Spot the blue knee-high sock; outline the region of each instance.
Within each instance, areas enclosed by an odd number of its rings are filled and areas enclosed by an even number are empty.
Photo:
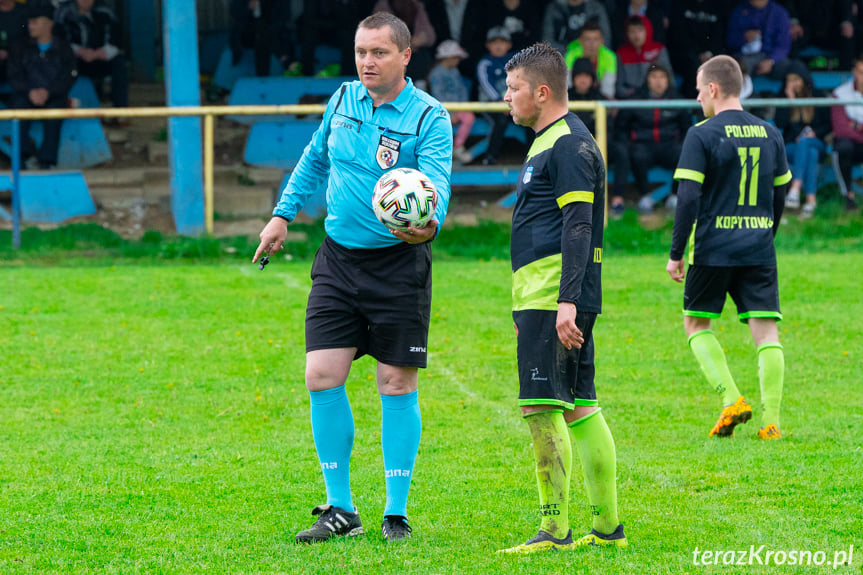
[[[407,394],[393,396],[381,395],[382,411],[382,443],[387,499],[384,515],[395,515],[406,516],[407,501],[412,475],[421,437],[421,418],[418,401],[418,391]]]
[[[328,504],[350,511],[354,510],[350,487],[349,466],[354,437],[354,420],[344,385],[336,388],[310,393],[311,405],[311,421],[315,445],[326,485]]]

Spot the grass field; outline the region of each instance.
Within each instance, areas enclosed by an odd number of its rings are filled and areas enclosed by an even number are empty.
[[[517,389],[507,261],[440,257],[435,269],[429,369],[421,373],[420,390],[424,432],[409,507],[415,538],[405,546],[387,548],[378,532],[384,501],[379,399],[372,380],[373,362],[357,361],[347,386],[358,428],[351,469],[354,493],[368,533],[360,539],[310,547],[293,545],[294,532],[311,524],[310,509],[325,500],[308,419],[308,397],[302,380],[304,303],[310,285],[308,260],[273,262],[264,273],[238,260],[206,265],[160,265],[0,266],[0,573],[861,573],[863,562],[863,386],[859,238],[849,254],[807,253],[795,248],[780,256],[780,277],[785,321],[780,325],[787,367],[781,443],[756,441],[757,417],[729,440],[707,439],[719,406],[687,349],[681,325],[681,287],[667,279],[662,252],[637,257],[609,248],[604,263],[605,309],[596,329],[599,396],[617,443],[620,510],[632,547],[523,558],[498,556],[494,551],[530,538],[537,528],[535,482],[528,430],[514,406]],[[770,550],[825,551],[827,560],[854,545],[852,566],[694,566],[693,550],[748,550],[752,545]],[[715,326],[738,384],[755,406],[759,399],[755,355],[747,329],[728,310]],[[590,528],[580,474],[575,472],[570,518],[576,534]]]

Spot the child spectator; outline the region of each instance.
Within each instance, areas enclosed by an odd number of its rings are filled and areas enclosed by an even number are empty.
[[[617,6],[615,12],[614,25],[615,45],[619,47],[625,40],[625,32],[626,20],[632,16],[638,16],[642,17],[649,38],[665,45],[667,37],[666,32],[670,24],[670,11],[667,0],[623,0],[616,0]]]
[[[573,64],[571,70],[571,86],[568,91],[568,97],[570,101],[590,101],[607,100],[598,89],[595,72],[592,64],[588,58],[579,58]],[[591,133],[595,136],[595,112],[584,110],[574,111]],[[611,132],[610,125],[607,132]]]
[[[543,30],[542,39],[563,53],[570,44],[580,36],[582,28],[588,21],[594,21],[599,25],[605,42],[610,43],[612,38],[607,11],[603,4],[596,0],[552,0],[546,8],[543,23]]]
[[[787,11],[773,0],[742,0],[732,13],[728,24],[727,39],[727,47],[735,57],[742,57],[752,76],[770,75],[779,79],[783,76],[782,67],[789,53],[791,44],[789,15]]]
[[[581,29],[580,37],[568,45],[565,57],[566,64],[571,69],[575,61],[580,58],[587,58],[592,65],[597,78],[599,91],[608,99],[614,99],[618,68],[617,55],[604,45],[603,33],[598,23],[594,21],[588,21]]]
[[[437,63],[429,75],[430,93],[441,102],[464,102],[469,101],[468,88],[458,69],[459,63],[469,55],[455,40],[446,40],[437,47],[436,54]],[[471,153],[464,147],[475,120],[475,115],[469,111],[457,111],[450,113],[452,124],[458,126],[454,141],[453,158],[464,165],[473,160]]]
[[[678,162],[685,134],[691,124],[690,114],[687,110],[663,108],[653,109],[622,109],[616,118],[616,130],[628,144],[632,173],[641,198],[639,202],[639,209],[643,214],[652,212],[654,203],[662,199],[649,196],[648,172],[650,167],[658,165],[673,170]],[[645,85],[632,96],[640,100],[663,100],[674,99],[678,97],[668,70],[662,66],[654,64],[648,71]],[[618,181],[617,165],[615,165],[615,185]],[[615,188],[615,195],[620,193]]]
[[[846,211],[852,211],[858,208],[853,190],[852,169],[853,164],[863,161],[863,54],[855,59],[852,71],[853,78],[836,88],[833,92],[833,96],[843,101],[859,101],[861,105],[835,106],[831,108],[831,122],[834,134],[834,153],[838,162],[839,172],[836,176],[840,189],[846,200]]]
[[[113,107],[128,107],[128,81],[125,58],[119,48],[123,43],[120,33],[120,26],[111,9],[95,0],[67,0],[58,7],[55,18],[58,35],[62,35],[71,45],[76,58],[76,67],[79,75],[90,78],[97,93],[101,96],[105,77],[110,76],[112,101]]]
[[[774,119],[775,125],[782,133],[793,178],[786,197],[786,207],[793,209],[800,208],[801,189],[806,193],[806,201],[799,216],[804,219],[811,218],[816,206],[817,176],[820,158],[825,154],[826,146],[823,140],[831,131],[829,108],[823,107],[802,106],[804,107],[777,107]],[[781,92],[778,96],[790,99],[818,97],[823,97],[822,93],[815,91],[811,74],[801,61],[792,61],[785,76]]]
[[[504,27],[494,27],[487,32],[486,48],[488,52],[479,62],[477,68],[477,81],[479,85],[479,100],[485,102],[501,102],[506,91],[506,75],[505,66],[511,55],[511,41],[509,32]],[[483,165],[494,165],[502,147],[505,132],[511,121],[509,114],[494,113],[484,115],[492,127],[488,142],[488,147],[482,161]]]
[[[11,47],[9,62],[9,79],[14,91],[11,102],[11,108],[25,109],[68,108],[68,95],[75,78],[75,57],[69,44],[61,37],[53,33],[54,8],[49,4],[35,3],[27,6],[29,35],[18,39]],[[62,120],[43,120],[43,140],[38,152],[29,136],[30,120],[20,120],[20,131],[22,160],[27,169],[49,169],[57,163],[57,158]]]
[[[619,64],[617,76],[616,96],[621,99],[629,98],[644,86],[648,69],[654,65],[659,65],[671,75],[671,66],[668,52],[664,45],[654,41],[648,37],[643,18],[639,16],[633,16],[626,20],[626,42],[618,51]]]

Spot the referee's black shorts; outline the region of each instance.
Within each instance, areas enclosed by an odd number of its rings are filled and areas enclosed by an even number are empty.
[[[581,348],[567,350],[560,341],[556,329],[557,312],[544,310],[521,310],[513,312],[513,318],[518,329],[517,346],[517,357],[520,387],[519,406],[542,405],[554,405],[570,411],[575,405],[588,406],[598,405],[595,389],[594,341],[591,334],[598,314],[578,311],[575,324],[582,331],[584,342]]]
[[[691,265],[687,272],[684,294],[684,315],[711,319],[720,318],[726,299],[726,294],[730,295],[737,307],[739,321],[746,323],[751,318],[770,318],[778,320],[782,319],[779,303],[777,268],[773,266],[748,266],[726,267]]]
[[[412,245],[403,242],[391,247],[372,249],[347,249],[327,237],[318,250],[311,270],[312,286],[308,302],[305,327],[306,351],[357,347],[356,359],[367,353],[384,364],[402,367],[426,367],[428,331],[430,319],[431,289],[431,249],[429,243]]]

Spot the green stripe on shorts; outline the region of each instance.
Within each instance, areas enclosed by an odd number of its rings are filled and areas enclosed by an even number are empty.
[[[782,321],[782,315],[780,312],[772,311],[749,311],[738,315],[738,320],[745,323],[748,319],[752,318],[761,319],[759,318],[768,319],[774,319],[778,321]]]
[[[709,312],[688,310],[683,310],[684,316],[697,317],[711,319],[717,319],[721,317],[720,313]]]

